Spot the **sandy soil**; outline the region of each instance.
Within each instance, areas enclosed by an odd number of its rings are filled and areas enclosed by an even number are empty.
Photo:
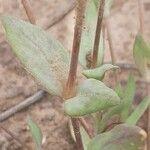
[[[32,141],[30,133],[28,130],[26,122],[28,116],[30,115],[38,123],[42,130],[46,142],[42,145],[44,150],[74,150],[75,146],[71,138],[67,124],[68,118],[64,116],[62,107],[62,103],[57,99],[53,100],[48,95],[42,99],[41,102],[35,104],[15,115],[9,119],[1,123],[4,126],[11,131],[29,146],[30,149],[34,149],[34,145]],[[0,28],[0,96],[0,112],[4,111],[14,105],[22,101],[34,93],[41,88],[37,83],[31,76],[26,73],[20,64],[15,57],[6,41],[4,36],[4,32],[2,28]],[[133,63],[132,49],[134,40],[139,28],[138,13],[137,0],[130,0],[123,2],[126,0],[115,0],[115,2],[110,20],[111,24],[111,29],[113,38],[113,42],[115,53],[116,60],[120,63]],[[33,9],[36,15],[36,17],[40,26],[43,26],[49,22],[54,16],[57,13],[63,8],[67,7],[71,0],[37,0],[39,1],[32,0]],[[55,36],[59,40],[69,49],[71,49],[73,32],[74,16],[74,10],[69,14],[63,20],[53,27],[47,30],[48,32]],[[0,13],[9,14],[20,17],[20,18],[27,19],[24,11],[19,3],[19,0],[0,0],[2,4],[0,8]],[[0,129],[0,149],[5,150],[22,150],[21,146],[13,139]],[[150,12],[150,0],[144,0],[144,7],[145,11],[144,20],[144,35],[146,40],[150,42],[150,18],[149,20]],[[144,90],[144,85],[140,85],[137,93],[136,98],[141,98],[145,95]],[[126,81],[129,71],[122,71],[120,74],[120,78],[124,79]],[[110,61],[109,47],[107,43],[106,50],[106,54],[105,61]],[[144,126],[145,121],[143,121],[142,126]]]

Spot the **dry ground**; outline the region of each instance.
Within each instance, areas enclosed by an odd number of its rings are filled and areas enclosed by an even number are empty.
[[[74,144],[70,136],[67,123],[68,119],[64,116],[61,102],[58,100],[53,100],[48,96],[47,96],[41,100],[41,102],[37,103],[15,115],[9,119],[1,123],[5,127],[10,130],[30,147],[30,149],[34,149],[32,142],[30,133],[27,128],[26,122],[28,115],[32,116],[39,124],[46,139],[45,143],[43,145],[43,150],[75,150]],[[0,28],[0,112],[5,110],[18,103],[34,93],[40,88],[31,76],[26,73],[20,64],[16,59],[5,39],[2,28]],[[137,0],[127,0],[125,3],[125,0],[115,0],[115,4],[113,8],[113,12],[110,18],[111,22],[111,27],[115,52],[115,56],[118,63],[133,63],[132,49],[134,40],[139,28],[138,13]],[[72,2],[71,0],[32,0],[32,5],[38,21],[39,26],[44,26],[48,24],[51,20]],[[74,11],[73,11],[68,15],[60,22],[52,28],[48,29],[48,32],[52,34],[59,40],[69,49],[71,49],[73,32],[74,16]],[[27,19],[24,11],[19,3],[20,0],[1,0],[0,13],[13,15],[25,19]],[[0,131],[0,150],[20,150],[22,149],[18,143],[1,130]],[[144,0],[144,7],[145,11],[144,20],[145,30],[144,35],[146,40],[150,43],[150,0]],[[139,100],[139,97],[144,97],[144,86],[145,85],[141,84],[138,89],[136,98]],[[122,71],[119,77],[126,80],[129,71]],[[110,61],[110,56],[108,46],[106,46],[106,55],[105,59],[107,62]],[[143,121],[142,124],[144,126],[145,121]],[[122,6],[122,2],[124,3]]]

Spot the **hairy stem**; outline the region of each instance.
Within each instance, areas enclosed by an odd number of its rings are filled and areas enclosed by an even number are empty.
[[[68,99],[74,96],[75,90],[76,77],[77,71],[78,62],[78,58],[80,47],[81,39],[82,29],[84,18],[86,4],[86,0],[77,0],[76,16],[76,20],[74,32],[74,37],[73,42],[72,53],[70,67],[68,79],[66,86],[66,88],[64,92],[64,98],[67,99]],[[83,145],[80,132],[79,121],[77,118],[71,118],[72,123],[76,140],[77,149],[79,150],[83,150]]]
[[[36,19],[32,10],[29,0],[23,0],[21,1],[24,8],[29,19],[29,20],[32,24],[36,24]]]
[[[104,12],[105,0],[100,0],[99,5],[98,15],[97,22],[96,30],[94,44],[93,50],[92,61],[92,68],[95,68],[97,63],[98,56],[98,52],[99,48],[100,37],[102,26],[103,16]]]
[[[80,46],[82,30],[83,23],[85,10],[86,2],[86,0],[77,0],[77,10],[75,27],[74,32],[74,37],[73,42],[72,53],[70,67],[68,79],[65,92],[64,95],[65,93],[65,98],[69,98],[73,96],[74,94],[76,78],[78,62],[78,58]]]

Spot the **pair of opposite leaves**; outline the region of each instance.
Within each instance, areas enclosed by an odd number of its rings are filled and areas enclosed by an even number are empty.
[[[63,89],[65,86],[67,80],[69,67],[69,55],[66,49],[57,41],[52,38],[45,32],[39,28],[33,25],[9,16],[4,16],[6,17],[2,17],[2,22],[4,26],[8,40],[14,51],[27,70],[46,88],[48,92],[54,95],[62,96]],[[77,116],[75,115],[80,115],[80,116],[94,112],[102,109],[106,109],[119,103],[119,98],[117,94],[111,89],[107,87],[100,81],[93,79],[88,79],[80,83],[78,90],[75,100],[67,101],[65,106],[67,114]],[[115,67],[111,65],[105,65],[97,70],[96,69],[96,74],[100,74],[99,79],[102,79],[106,71]],[[87,69],[84,73],[86,76],[93,75],[93,71]],[[73,108],[73,106],[77,106],[72,109],[72,114],[69,110],[69,107]],[[77,107],[81,107],[78,109],[82,109],[79,114]],[[68,105],[68,102],[73,103]],[[87,105],[92,107],[86,107]],[[76,112],[77,114],[73,114]],[[87,99],[87,101],[84,100]]]
[[[14,51],[15,51],[19,58],[25,66],[28,71],[41,82],[44,87],[52,94],[61,96],[64,87],[67,79],[69,64],[69,55],[65,48],[59,43],[55,40],[50,37],[43,31],[39,28],[32,25],[31,24],[20,21],[15,18],[7,17],[3,17],[3,23],[6,30],[8,39]],[[147,75],[148,65],[149,60],[150,56],[150,49],[143,40],[140,36],[137,36],[135,43],[134,50],[134,54],[135,60],[141,71],[146,77],[148,79],[149,75]],[[101,80],[103,77],[106,71],[116,67],[109,65],[103,65],[102,67],[95,70],[86,70],[82,73],[87,77],[90,77]]]
[[[48,92],[54,95],[62,96],[63,90],[65,86],[67,80],[69,67],[69,55],[65,48],[58,42],[52,38],[39,28],[27,23],[18,20],[14,18],[8,17],[3,17],[3,23],[6,30],[7,35],[9,42],[14,50],[18,57],[24,65],[27,70],[48,90]],[[98,0],[88,0],[87,4],[85,16],[85,23],[86,29],[83,31],[79,56],[79,59],[82,66],[86,66],[86,56],[89,50],[91,50],[94,42],[94,33],[96,29],[97,14],[97,10]],[[102,73],[97,77],[101,80],[107,70],[108,70],[114,67],[110,65],[105,65],[96,73]],[[103,51],[104,53],[103,41],[100,41],[100,48],[98,56],[98,65],[102,64],[103,58]],[[113,0],[108,0],[105,5],[105,10],[104,15],[106,18],[109,14],[110,7]],[[87,71],[84,73],[87,77],[92,73]],[[103,40],[103,38],[100,39]]]

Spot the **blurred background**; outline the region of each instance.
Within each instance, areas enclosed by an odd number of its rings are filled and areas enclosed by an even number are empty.
[[[64,116],[61,102],[57,98],[55,101],[46,96],[39,102],[33,105],[1,123],[4,126],[11,131],[18,137],[22,139],[33,150],[33,144],[31,136],[27,129],[26,120],[28,115],[31,115],[37,122],[41,128],[46,142],[42,143],[45,150],[74,150],[74,144],[71,138],[68,127],[67,122],[68,119]],[[27,74],[12,52],[10,47],[7,42],[4,34],[4,30],[0,24],[0,112],[2,112],[22,101],[33,94],[40,89],[37,83],[29,74]],[[132,52],[134,40],[139,30],[138,5],[137,0],[114,0],[114,2],[111,11],[110,20],[112,39],[116,61],[116,63],[127,64],[134,64]],[[37,24],[46,30],[62,43],[68,50],[71,50],[73,36],[75,16],[75,0],[30,0],[35,15],[37,20]],[[28,20],[20,0],[0,0],[0,14],[5,14],[15,16],[24,20]],[[20,150],[21,148],[19,144],[14,139],[10,137],[4,132],[0,130],[0,149],[7,150]],[[150,43],[150,0],[144,0],[144,37],[146,41]],[[143,98],[145,94],[145,84],[139,81],[137,91],[135,98],[136,100],[135,104],[139,102],[139,100]],[[130,70],[123,69],[119,74],[119,78],[122,84],[126,83],[127,78]],[[108,43],[107,36],[105,40],[106,45],[105,54],[105,62],[111,62]],[[140,125],[145,128],[145,117],[143,117],[143,121],[140,122]],[[140,75],[135,72],[137,80],[141,80]],[[111,85],[111,80],[107,80],[108,84]],[[111,77],[111,73],[108,78]]]

